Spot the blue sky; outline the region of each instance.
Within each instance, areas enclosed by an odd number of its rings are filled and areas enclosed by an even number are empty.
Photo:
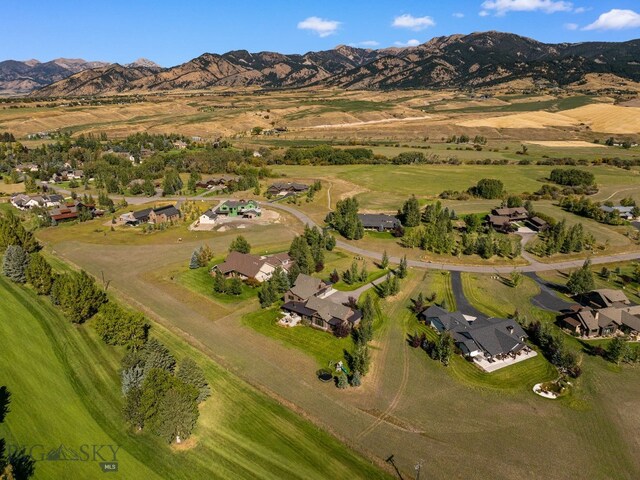
[[[60,57],[128,63],[139,57],[146,57],[164,66],[170,66],[185,62],[205,52],[220,53],[236,49],[293,53],[329,49],[339,44],[379,48],[425,42],[435,36],[491,30],[508,31],[547,42],[616,41],[640,38],[640,0],[327,0],[319,1],[297,0],[196,0],[192,1],[144,0],[62,0],[58,1],[2,0],[3,25],[0,58],[24,60],[34,58],[44,61]]]

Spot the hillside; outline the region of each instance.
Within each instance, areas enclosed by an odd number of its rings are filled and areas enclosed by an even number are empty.
[[[61,65],[51,66],[50,84],[30,94],[39,97],[91,95],[108,95],[126,92],[148,92],[181,89],[191,90],[215,87],[254,87],[273,89],[330,86],[351,89],[468,88],[490,87],[524,80],[535,85],[564,86],[583,81],[588,74],[609,75],[626,80],[640,81],[640,40],[617,43],[593,42],[574,44],[547,44],[514,34],[493,32],[438,37],[415,47],[372,50],[341,45],[331,50],[290,55],[271,52],[251,53],[245,50],[232,51],[221,55],[207,53],[180,65],[163,70],[144,59],[125,66],[111,65],[81,71],[61,79]],[[26,90],[40,87],[45,80],[42,76],[19,87]],[[16,70],[43,69],[46,63],[30,67],[23,63],[14,66]]]

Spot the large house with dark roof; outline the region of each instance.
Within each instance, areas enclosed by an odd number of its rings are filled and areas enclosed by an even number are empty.
[[[275,195],[282,196],[290,194],[294,194],[304,192],[308,190],[309,186],[305,184],[293,182],[276,182],[269,186],[266,193],[270,195]]]
[[[511,319],[474,317],[458,312],[449,312],[438,306],[430,306],[421,313],[420,317],[429,325],[440,333],[449,332],[452,336],[456,346],[467,357],[476,357],[481,356],[490,361],[504,358],[511,355],[516,355],[527,347],[525,341],[527,335],[519,324]]]
[[[181,217],[181,212],[173,205],[168,205],[157,208],[148,208],[137,211],[133,211],[120,215],[120,220],[124,225],[136,226],[143,223],[149,223],[158,224],[178,221]]]
[[[284,298],[285,302],[303,302],[314,296],[324,298],[334,292],[330,284],[327,283],[320,279],[304,274],[300,273],[296,279],[293,286],[285,293]]]
[[[501,231],[506,231],[510,230],[515,222],[526,221],[529,217],[529,212],[523,207],[516,207],[510,208],[505,207],[493,209],[491,214],[487,216],[487,220],[494,229]]]
[[[286,272],[292,267],[293,263],[287,252],[268,256],[260,256],[231,251],[224,262],[213,267],[211,274],[214,275],[216,271],[220,271],[225,277],[236,277],[245,280],[251,279],[260,283],[270,279],[277,267],[281,267]]]
[[[291,315],[300,317],[303,321],[307,321],[310,325],[316,328],[327,331],[335,329],[341,326],[352,328],[358,325],[361,319],[362,315],[360,311],[318,296],[311,296],[305,301],[291,301],[287,302],[281,307],[283,311]]]
[[[393,230],[399,227],[401,224],[400,220],[394,216],[383,214],[358,214],[358,218],[361,222],[364,229],[375,230],[380,232],[389,230]]]
[[[608,289],[600,289],[586,293],[580,297],[581,306],[573,309],[573,311],[559,318],[560,325],[571,333],[585,337],[607,337],[620,332],[636,336],[640,335],[640,305],[636,305],[631,302],[622,290]]]

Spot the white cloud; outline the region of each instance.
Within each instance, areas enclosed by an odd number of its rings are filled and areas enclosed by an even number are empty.
[[[392,25],[394,27],[403,28],[407,28],[415,31],[419,31],[427,28],[435,26],[436,24],[432,17],[427,16],[421,17],[415,17],[409,14],[404,14],[394,18]]]
[[[357,42],[353,44],[354,46],[369,47],[375,47],[380,45],[381,44],[377,41],[373,40],[367,40],[365,41]]]
[[[490,15],[491,14],[487,11],[484,10],[480,11],[478,15],[481,17],[485,17]]]
[[[420,45],[420,41],[416,39],[411,39],[406,42],[402,42],[398,41],[395,42],[395,45],[401,47],[412,47]]]
[[[314,16],[305,19],[297,24],[297,29],[308,30],[316,34],[321,37],[326,37],[335,33],[340,25],[341,22],[330,20],[324,19]]]
[[[613,9],[608,12],[601,14],[597,20],[583,29],[584,30],[619,30],[635,28],[640,28],[640,15],[633,10]]]
[[[456,12],[457,13],[453,13],[452,16],[456,18],[464,18],[464,13]]]
[[[566,12],[572,11],[573,7],[573,3],[563,0],[485,0],[482,4],[483,11],[493,11],[499,16],[504,15],[509,12],[526,12],[541,11],[545,13]]]
[[[589,10],[591,10],[584,7],[578,7],[573,10],[573,13],[580,14],[584,13]]]
[[[579,25],[575,23],[565,23],[564,25],[564,29],[573,31],[578,29],[579,27]]]

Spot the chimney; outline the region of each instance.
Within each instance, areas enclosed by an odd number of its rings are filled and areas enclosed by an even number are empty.
[[[514,327],[510,325],[508,327],[507,325],[507,329],[511,335],[512,333],[513,335],[514,329]]]
[[[599,311],[595,311],[594,314],[595,321],[596,320],[600,319],[599,318]]]

